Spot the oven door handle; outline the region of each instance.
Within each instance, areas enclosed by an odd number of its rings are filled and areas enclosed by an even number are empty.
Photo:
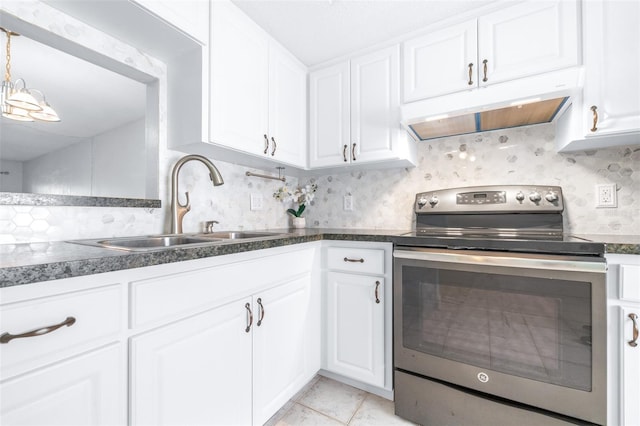
[[[572,272],[606,273],[606,263],[604,259],[597,261],[579,259],[575,256],[524,254],[461,250],[431,249],[408,249],[396,248],[393,253],[394,258],[401,259],[459,264],[468,264],[488,266],[567,271]]]

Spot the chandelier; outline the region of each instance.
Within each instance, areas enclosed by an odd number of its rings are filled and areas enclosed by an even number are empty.
[[[5,79],[1,82],[0,103],[3,117],[19,121],[35,121],[58,122],[60,119],[55,111],[48,103],[44,95],[40,90],[27,87],[24,79],[20,78],[13,82],[11,80],[11,36],[19,36],[19,34],[1,27],[0,30],[5,33],[7,37],[6,50],[6,64]],[[35,95],[39,96],[40,100],[36,99]]]

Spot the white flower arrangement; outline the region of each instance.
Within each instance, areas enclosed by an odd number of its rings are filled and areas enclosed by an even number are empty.
[[[292,189],[286,186],[279,188],[273,195],[274,198],[284,203],[292,202],[298,205],[298,209],[289,208],[286,212],[295,217],[301,217],[302,213],[305,211],[306,205],[312,201],[315,195],[317,188],[317,184],[314,183]]]

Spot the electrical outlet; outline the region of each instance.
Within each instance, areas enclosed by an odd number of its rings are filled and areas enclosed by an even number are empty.
[[[353,211],[354,209],[353,203],[353,199],[352,195],[345,195],[343,199],[343,210],[346,211]]]
[[[263,208],[263,198],[262,194],[251,194],[250,197],[250,209],[253,211],[262,210]]]
[[[613,208],[617,207],[616,186],[615,184],[597,184],[596,187],[596,208]]]

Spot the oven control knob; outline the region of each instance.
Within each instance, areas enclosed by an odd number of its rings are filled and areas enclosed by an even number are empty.
[[[420,208],[424,207],[427,203],[428,202],[426,198],[424,197],[420,197],[417,202],[419,207]]]
[[[549,191],[545,196],[545,198],[547,201],[552,203],[557,201],[558,199],[558,194],[552,191]]]
[[[515,197],[517,201],[523,201],[525,199],[525,195],[520,190],[516,195]]]
[[[537,202],[541,201],[541,195],[537,192],[535,191],[529,194],[529,199],[533,202],[537,203]]]
[[[438,197],[434,195],[428,201],[432,208],[433,207],[439,202],[439,201]]]

